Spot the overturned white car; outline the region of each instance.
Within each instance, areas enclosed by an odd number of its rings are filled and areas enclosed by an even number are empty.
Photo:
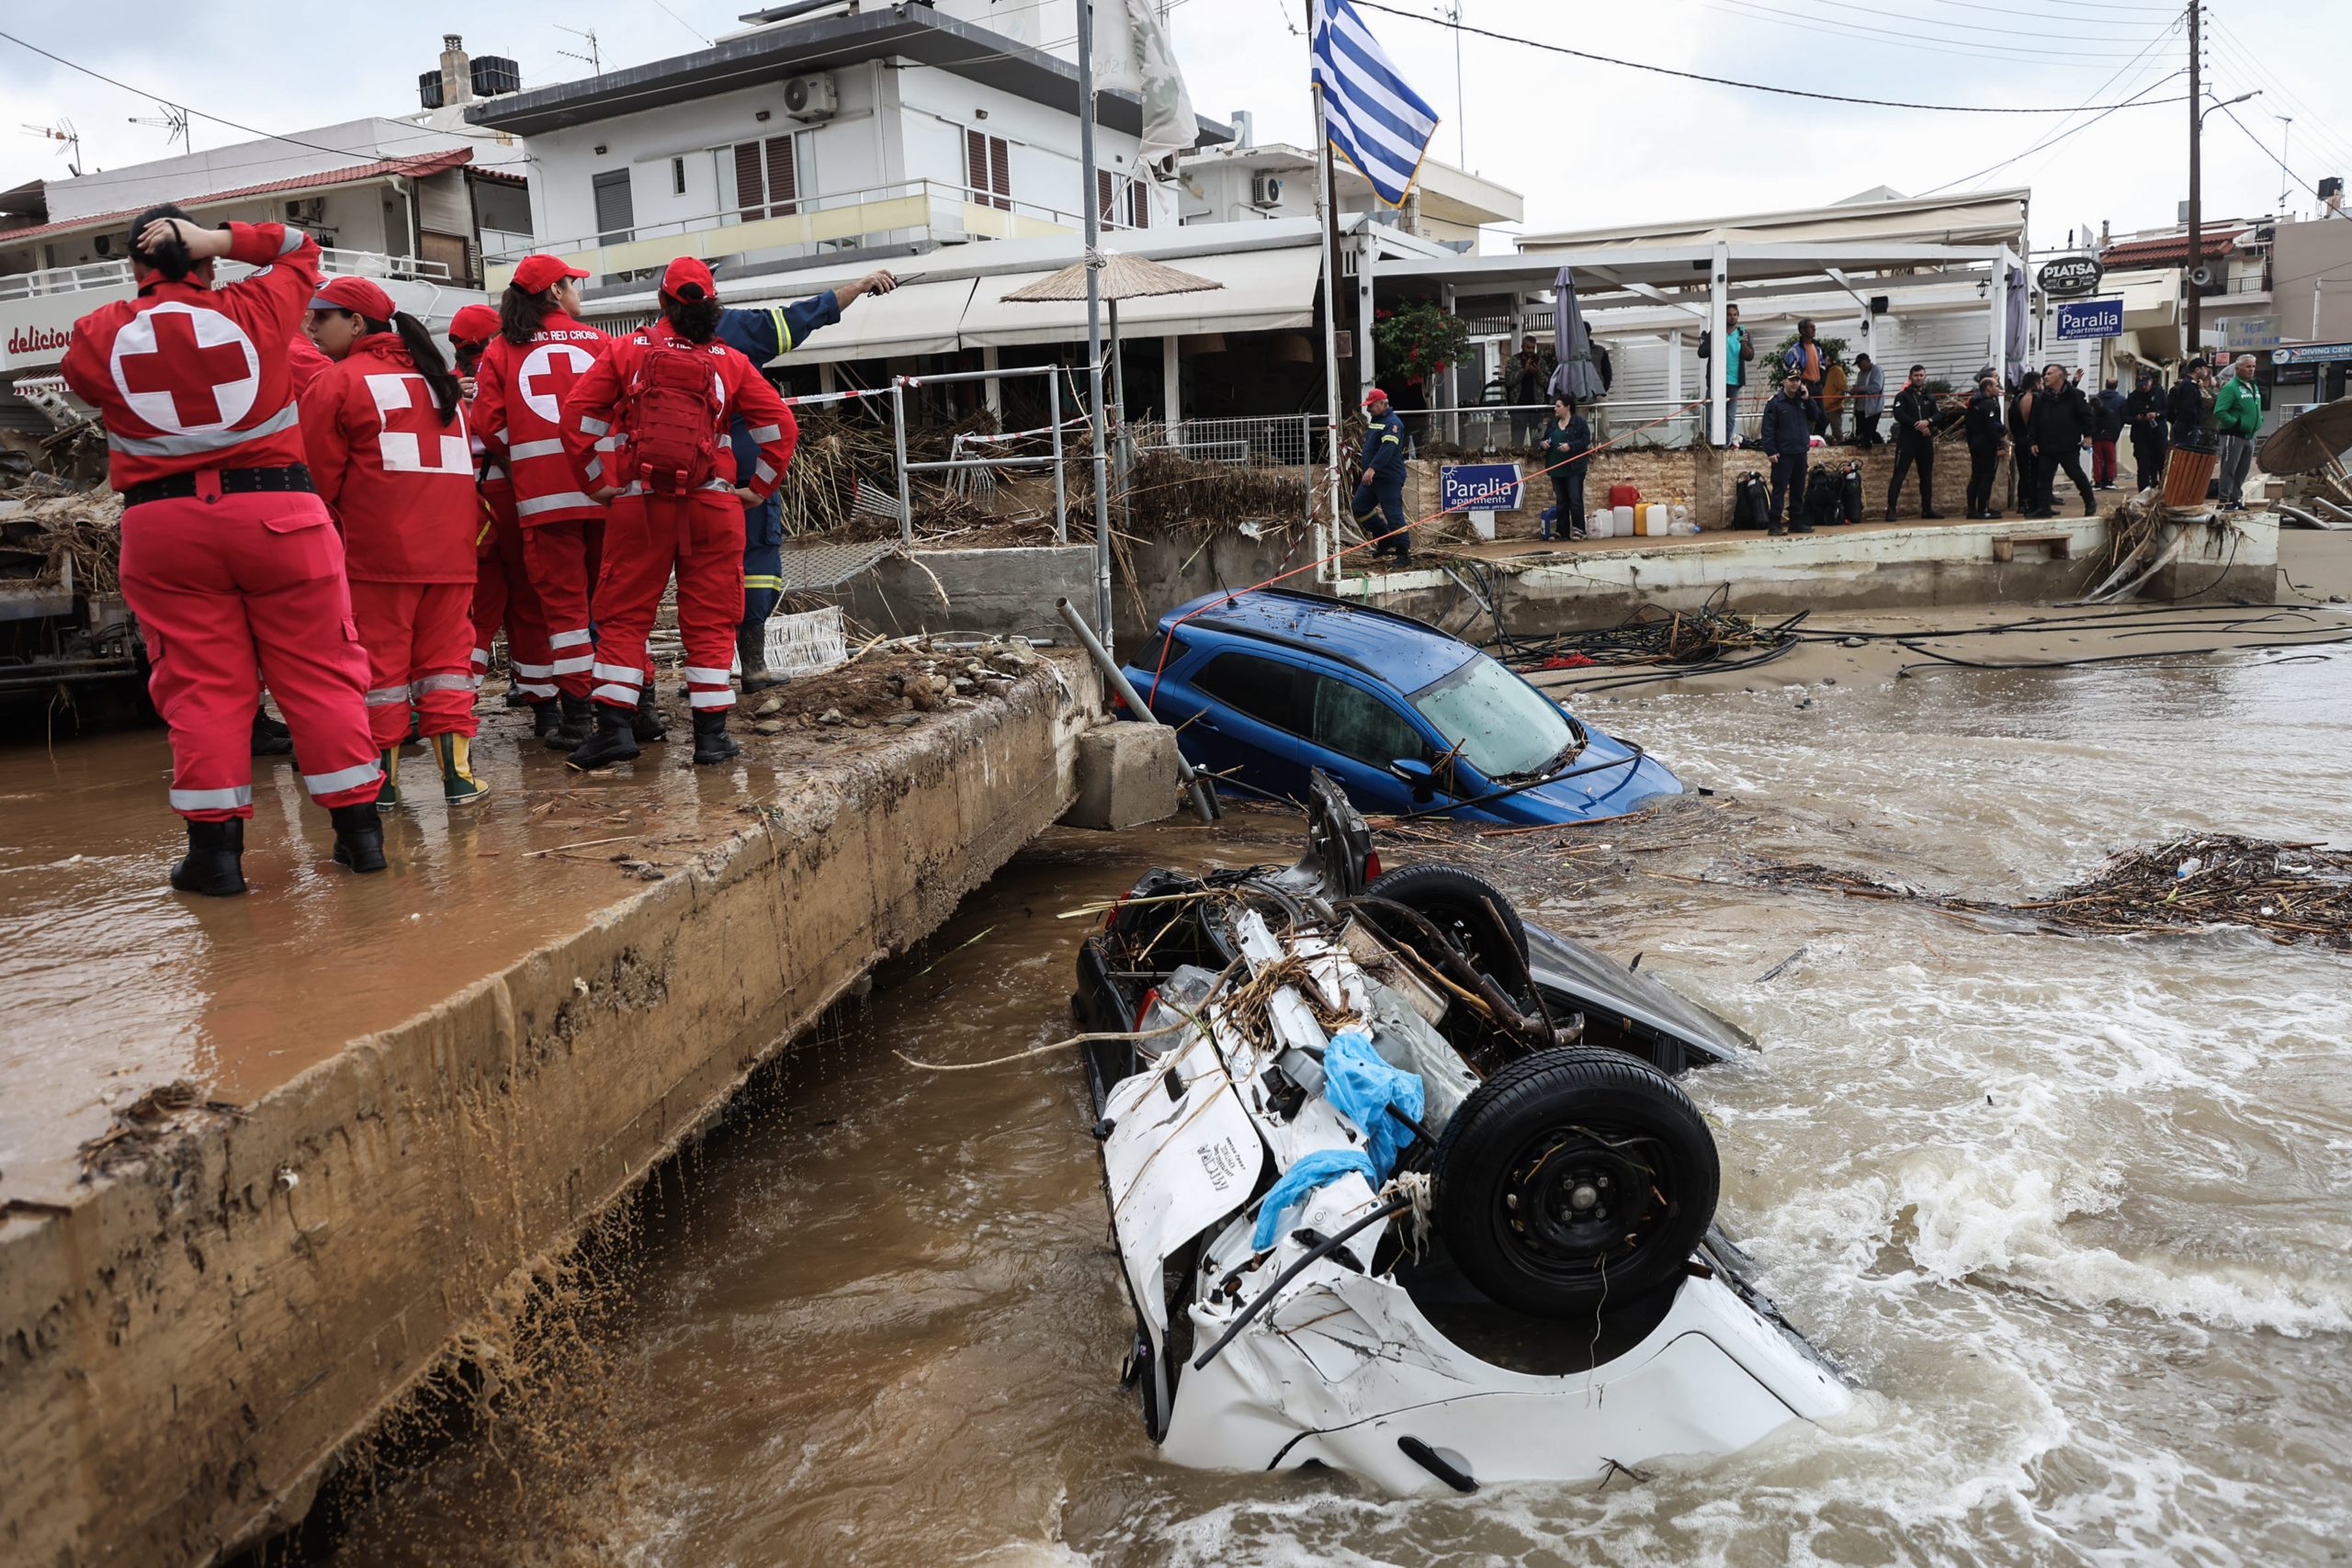
[[[1793,1421],[1829,1417],[1850,1405],[1848,1387],[1745,1279],[1745,1259],[1712,1227],[1720,1172],[1706,1122],[1668,1075],[1740,1049],[1745,1037],[1649,978],[1519,920],[1498,890],[1461,868],[1419,864],[1380,875],[1362,818],[1317,775],[1306,858],[1293,867],[1196,876],[1155,870],[1135,887],[1083,951],[1076,1010],[1094,1032],[1088,1057],[1114,1228],[1137,1325],[1126,1374],[1139,1389],[1147,1430],[1176,1461],[1211,1469],[1275,1469],[1317,1462],[1361,1474],[1393,1494],[1525,1479],[1589,1480],[1650,1460],[1735,1452]]]

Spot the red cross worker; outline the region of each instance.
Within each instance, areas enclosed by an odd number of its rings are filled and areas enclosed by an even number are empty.
[[[475,371],[485,350],[501,331],[498,311],[478,301],[459,308],[447,328],[454,363],[469,404],[469,440],[477,466],[481,515],[477,530],[477,580],[472,609],[475,636],[471,664],[478,690],[488,671],[494,639],[503,628],[507,639],[510,678],[505,705],[534,708],[542,737],[559,723],[559,703],[542,606],[529,578],[524,556],[524,537],[516,517],[513,485],[502,463],[488,455],[470,405],[477,388]]]
[[[107,304],[78,320],[61,369],[74,393],[99,411],[110,452],[110,482],[123,498],[120,579],[151,659],[150,692],[169,727],[175,762],[169,804],[187,820],[188,851],[170,878],[176,889],[217,895],[243,893],[243,821],[251,816],[251,737],[259,686],[265,679],[289,725],[302,782],[335,824],[334,860],[359,872],[385,867],[374,801],[382,779],[363,705],[367,667],[352,615],[341,540],[307,470],[286,350],[319,280],[320,247],[308,235],[272,222],[201,228],[170,206],[144,213],[129,231],[136,298]],[[213,262],[225,257],[258,270],[214,288]]]
[[[368,712],[385,776],[379,811],[400,805],[399,754],[412,714],[438,766],[443,796],[450,807],[471,807],[489,794],[469,765],[475,686],[470,663],[479,503],[459,382],[427,329],[369,279],[340,276],[324,284],[311,301],[311,335],[334,364],[301,400],[303,438],[315,484],[343,530],[353,606],[368,664]]]
[[[520,261],[500,303],[501,329],[477,362],[472,423],[481,434],[487,460],[501,466],[512,485],[524,562],[542,608],[560,711],[541,706],[537,729],[556,749],[569,750],[585,738],[591,721],[590,690],[594,660],[591,600],[598,571],[606,509],[591,495],[564,453],[560,405],[573,385],[607,353],[612,339],[575,319],[580,299],[576,280],[589,275],[550,255],[534,254]]]
[[[743,506],[763,502],[779,485],[797,440],[797,421],[775,389],[742,353],[714,340],[720,312],[712,274],[697,258],[681,257],[668,265],[661,283],[659,321],[616,344],[571,393],[564,405],[564,439],[587,480],[610,497],[602,574],[596,590],[595,732],[566,759],[575,769],[597,769],[639,754],[630,716],[651,693],[646,647],[659,603],[674,571],[696,764],[724,761],[739,750],[726,730],[736,628],[742,612]],[[727,426],[735,414],[742,417],[759,451],[748,483],[739,489]]]

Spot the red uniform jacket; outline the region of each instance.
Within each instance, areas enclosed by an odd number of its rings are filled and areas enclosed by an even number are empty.
[[[741,416],[760,453],[745,484],[762,502],[778,487],[797,439],[797,420],[774,387],[742,353],[715,340],[697,348],[709,355],[720,395],[714,423],[718,470],[707,488],[732,495],[735,468],[729,446],[728,426],[731,417]],[[685,343],[666,320],[660,320],[615,344],[564,400],[563,439],[587,484],[600,487],[613,483],[611,456],[628,443],[625,406],[649,347],[653,342]],[[646,486],[633,479],[621,493],[645,494]]]
[[[345,359],[322,375],[302,399],[302,437],[315,485],[343,530],[349,579],[379,582],[473,583],[480,509],[464,410],[444,422],[428,386],[395,333],[382,332],[359,338]]]
[[[288,338],[288,365],[295,394],[299,400],[321,376],[333,369],[335,362],[320,349],[304,331],[299,329]]]
[[[502,336],[492,338],[476,367],[477,391],[470,412],[490,460],[503,468],[513,486],[518,520],[525,528],[550,523],[602,520],[604,509],[584,491],[564,451],[561,406],[570,389],[609,352],[613,339],[560,312],[548,314],[527,344],[519,347]]]
[[[320,280],[320,248],[311,237],[276,223],[230,223],[231,258],[261,268],[247,277],[210,289],[193,278],[175,283],[153,275],[134,299],[106,304],[78,320],[61,370],[72,390],[99,412],[110,450],[110,483],[119,491],[141,482],[198,470],[292,465],[305,460],[287,349]]]

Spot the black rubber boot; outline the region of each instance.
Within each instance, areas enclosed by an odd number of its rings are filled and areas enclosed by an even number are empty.
[[[565,694],[560,697],[560,718],[554,729],[543,732],[546,744],[552,750],[571,751],[587,740],[595,723],[595,711],[590,698],[583,696],[577,697]]]
[[[241,870],[243,818],[232,818],[223,821],[187,821],[187,852],[170,874],[170,886],[176,890],[215,897],[241,895],[249,890]]]
[[[266,707],[257,706],[254,719],[251,741],[251,753],[257,756],[287,755],[291,753],[290,731],[285,724],[269,716]]]
[[[640,692],[639,701],[630,716],[630,727],[635,740],[640,745],[663,741],[666,738],[666,727],[657,705],[654,685],[650,677]]]
[[[714,764],[726,761],[740,755],[740,747],[726,731],[727,709],[723,708],[695,709],[694,716],[695,741],[693,761],[697,764]]]
[[[503,705],[508,709],[519,709],[535,705],[529,698],[511,685],[503,697]]]
[[[333,860],[358,874],[378,873],[386,870],[381,821],[373,802],[331,807],[331,816],[335,833]]]
[[[535,737],[544,741],[549,741],[562,724],[563,718],[560,704],[556,699],[529,704],[533,711]]]
[[[632,729],[633,711],[607,705],[599,705],[595,711],[595,730],[564,759],[568,767],[580,771],[594,771],[638,757],[639,745]]]
[[[741,689],[747,694],[783,684],[786,678],[770,671],[764,660],[766,632],[764,624],[753,623],[738,627],[738,655],[741,669]]]

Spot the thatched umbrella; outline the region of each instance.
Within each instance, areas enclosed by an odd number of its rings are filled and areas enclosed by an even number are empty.
[[[1106,250],[1101,252],[1100,296],[1109,306],[1109,353],[1114,375],[1114,402],[1124,406],[1123,388],[1118,385],[1119,345],[1118,308],[1120,300],[1219,289],[1223,284],[1141,256]],[[1087,297],[1088,263],[1082,259],[1001,298],[1009,302],[1083,302]]]

